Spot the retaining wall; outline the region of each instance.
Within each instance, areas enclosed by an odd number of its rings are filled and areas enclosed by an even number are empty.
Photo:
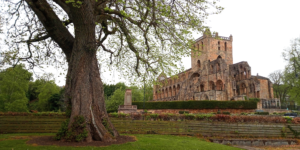
[[[243,123],[232,123],[220,122],[198,121],[164,121],[136,120],[115,118],[111,118],[112,123],[113,123],[117,130],[121,133],[156,134],[200,134],[204,136],[236,137],[279,137],[283,136],[288,137],[294,137],[293,133],[289,130],[287,126],[290,125],[293,130],[300,132],[300,125],[296,124],[285,124],[277,123],[279,124]],[[0,116],[0,133],[56,133],[59,129],[62,122],[67,118],[63,117],[43,116]]]

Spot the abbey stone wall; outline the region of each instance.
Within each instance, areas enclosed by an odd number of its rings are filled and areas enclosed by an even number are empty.
[[[268,78],[256,75],[251,75],[251,68],[247,62],[245,61],[233,64],[232,49],[233,36],[225,37],[219,36],[218,33],[212,35],[208,29],[204,35],[196,40],[191,55],[191,64],[192,68],[178,74],[175,77],[169,78],[163,73],[157,78],[161,85],[154,85],[153,101],[165,101],[188,100],[218,100],[222,101],[231,100],[244,100],[245,95],[249,98],[272,99],[273,97],[273,91],[272,84]]]

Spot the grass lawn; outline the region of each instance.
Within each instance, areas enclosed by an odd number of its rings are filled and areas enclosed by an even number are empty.
[[[239,148],[232,147],[224,145],[213,143],[207,142],[203,139],[198,138],[194,137],[180,136],[165,135],[143,134],[134,134],[138,141],[123,144],[119,145],[113,145],[106,147],[69,147],[47,146],[32,146],[25,143],[28,139],[28,136],[53,135],[55,134],[32,134],[0,134],[0,150],[198,150],[202,149],[213,150],[234,150]]]

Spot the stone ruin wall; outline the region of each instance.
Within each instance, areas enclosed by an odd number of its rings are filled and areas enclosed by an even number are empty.
[[[196,40],[194,47],[194,51],[191,52],[191,60],[192,68],[178,74],[174,77],[168,78],[162,73],[158,78],[160,85],[154,85],[153,101],[165,101],[188,100],[243,100],[245,96],[252,98],[270,99],[273,98],[273,91],[272,84],[269,79],[259,76],[251,76],[251,68],[246,61],[233,64],[232,51],[232,45],[233,37],[220,37],[218,34],[212,35],[207,34]]]

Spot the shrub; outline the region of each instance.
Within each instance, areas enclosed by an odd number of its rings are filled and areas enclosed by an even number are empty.
[[[74,141],[79,142],[84,140],[88,135],[88,133],[86,129],[86,125],[85,120],[83,116],[76,116],[75,115],[74,120],[71,125],[70,129],[68,129],[69,119],[68,119],[64,122],[62,124],[61,128],[58,132],[55,137],[56,140],[64,139],[67,141]]]
[[[109,113],[109,116],[112,117],[116,117],[116,118],[120,115],[116,112]]]
[[[205,120],[206,119],[207,120],[213,116],[215,115],[213,114],[199,114],[195,116],[196,120]]]
[[[261,100],[258,98],[249,98],[248,100],[250,101],[259,102]]]
[[[156,120],[157,120],[157,119],[159,115],[160,114],[150,114],[150,118]]]
[[[253,101],[169,101],[167,102],[145,102],[145,109],[256,109],[257,107],[257,103]],[[132,102],[132,105],[137,105],[138,109],[141,108],[143,108],[143,102]]]
[[[184,114],[186,120],[194,120],[195,119],[195,115],[191,114]]]
[[[189,114],[189,111],[179,111],[179,114]]]
[[[292,118],[288,116],[284,116],[284,118],[285,118],[287,123],[292,123],[293,118]]]
[[[230,115],[230,112],[217,112],[217,114],[223,114]]]
[[[247,113],[243,112],[239,115],[247,115]]]
[[[256,115],[269,115],[269,112],[255,112]]]

